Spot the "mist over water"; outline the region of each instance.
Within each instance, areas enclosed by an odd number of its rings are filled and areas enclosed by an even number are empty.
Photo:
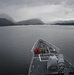
[[[28,73],[28,71],[32,55],[31,49],[33,45],[36,41],[36,40],[41,39],[42,39],[48,42],[49,43],[51,43],[58,47],[61,51],[68,59],[73,65],[74,63],[74,27],[72,26],[51,26],[46,25],[42,26],[16,26],[0,27],[0,74],[5,75],[14,75],[23,74],[27,75]]]

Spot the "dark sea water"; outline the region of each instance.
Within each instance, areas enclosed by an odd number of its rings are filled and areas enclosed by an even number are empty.
[[[45,25],[43,26],[16,26],[0,27],[0,75],[16,75],[20,74],[23,75],[21,74],[27,75],[28,73],[28,71],[30,63],[32,56],[31,49],[36,40],[41,39],[43,39],[48,42],[53,44],[59,48],[60,48],[61,52],[67,57],[70,62],[74,65],[74,26],[55,26]]]

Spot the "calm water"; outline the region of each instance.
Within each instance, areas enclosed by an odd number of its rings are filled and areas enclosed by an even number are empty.
[[[0,27],[0,75],[2,74],[3,75],[14,75],[23,74],[27,75],[29,66],[30,64],[31,58],[32,56],[31,49],[35,41],[39,39],[43,39],[49,42],[50,43],[51,43],[58,47],[62,52],[68,59],[73,65],[74,63],[74,27],[72,26],[14,26],[10,27]]]

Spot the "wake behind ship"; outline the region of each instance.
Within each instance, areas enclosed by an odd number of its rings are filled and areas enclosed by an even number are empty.
[[[63,54],[61,54],[59,49],[53,45],[48,43],[45,41],[41,39],[37,40],[39,41],[36,41],[32,49],[33,55],[32,60],[30,66],[28,75],[74,75],[74,69],[73,65],[64,58]]]

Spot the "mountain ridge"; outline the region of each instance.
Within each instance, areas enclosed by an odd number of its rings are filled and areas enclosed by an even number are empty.
[[[60,21],[55,21],[50,24],[52,25],[74,25],[74,20],[58,20]]]
[[[39,24],[43,25],[45,23],[39,19],[35,18],[36,19],[30,19],[17,22],[15,23],[18,24],[22,24],[25,25],[23,24],[28,25],[41,25]]]
[[[14,23],[13,22],[9,20],[4,18],[0,18],[0,26],[12,26],[16,24]]]

